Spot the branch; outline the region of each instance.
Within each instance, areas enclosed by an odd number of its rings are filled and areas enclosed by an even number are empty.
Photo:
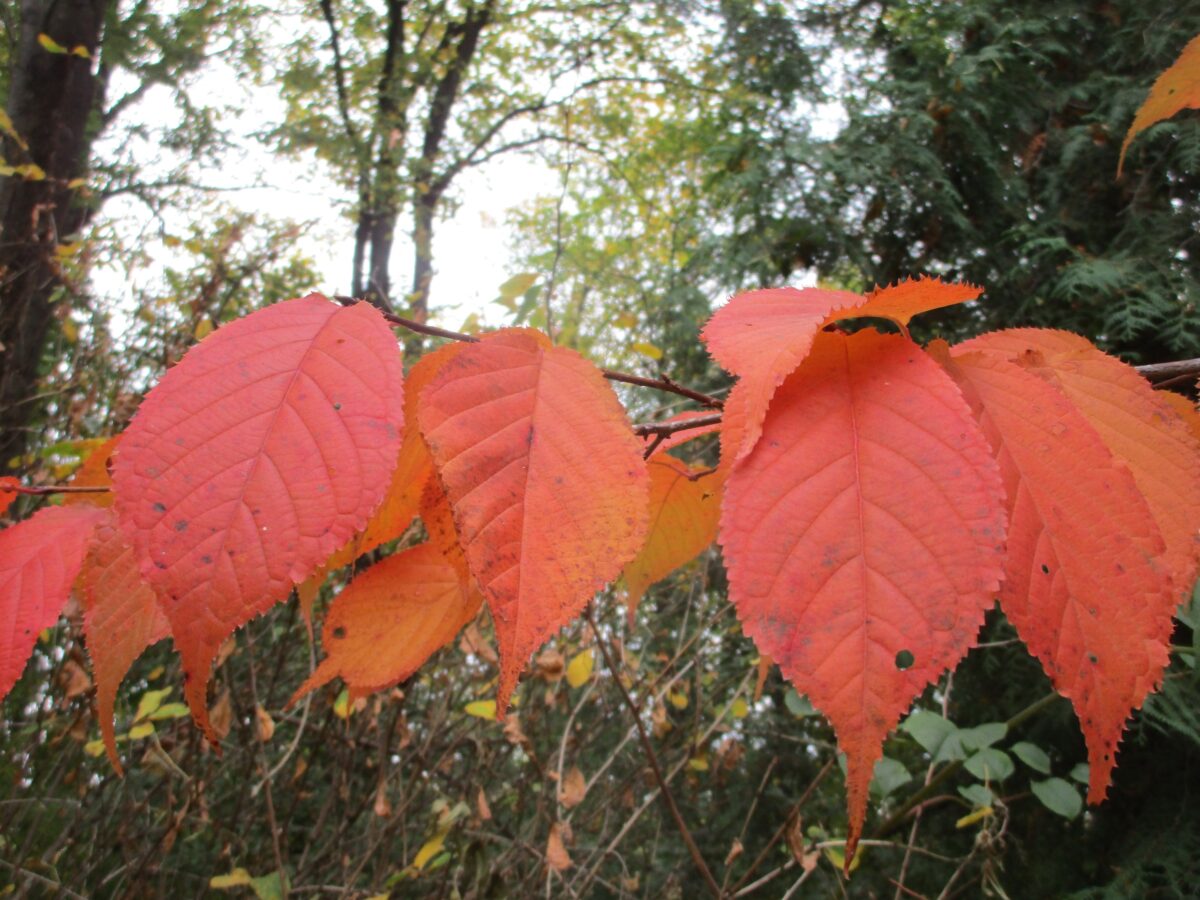
[[[320,8],[329,28],[333,56],[335,83],[339,110],[346,133],[355,148],[361,148],[361,139],[350,115],[348,96],[345,79],[345,68],[340,46],[340,38],[331,0],[320,0]]]
[[[1200,359],[1189,359],[1178,361],[1141,365],[1135,367],[1140,374],[1151,382],[1161,382],[1194,375],[1200,375]]]
[[[632,715],[642,747],[662,796],[696,867],[714,896],[719,899],[722,895],[722,889],[715,880],[691,834],[677,806],[664,777],[652,745],[643,725],[641,711],[622,681],[607,644],[596,623],[589,605],[585,612],[585,617],[590,625],[605,661],[624,700]]]
[[[654,379],[608,370],[601,370],[606,379],[639,386],[648,387],[679,395],[713,408],[721,408],[724,404],[720,399],[691,389],[679,384],[668,376]],[[390,324],[422,334],[470,343],[480,341],[475,336],[421,323],[389,312],[380,312]],[[714,423],[720,420],[719,416],[714,419],[704,417],[671,424],[637,426],[649,430],[636,432],[640,435],[662,433],[666,434]],[[335,295],[333,299],[344,306],[366,301],[343,295]]]
[[[40,496],[60,494],[111,493],[111,488],[107,486],[79,486],[65,485],[27,486],[16,484],[10,485],[0,485],[0,493],[13,493]]]

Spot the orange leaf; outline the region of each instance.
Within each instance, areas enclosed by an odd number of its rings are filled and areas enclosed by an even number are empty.
[[[1001,602],[1005,613],[1060,692],[1072,701],[1088,746],[1090,769],[1089,803],[1102,801],[1110,781],[1116,748],[1127,718],[1159,680],[1166,664],[1175,600],[1170,578],[1154,558],[1165,550],[1161,535],[1129,469],[1111,454],[1091,424],[1063,394],[1037,376],[1008,361],[981,353],[964,353],[946,364],[963,389],[996,453],[1005,482],[1011,521]]]
[[[1200,439],[1200,414],[1197,410],[1196,406],[1189,398],[1170,390],[1159,390],[1155,391],[1161,399],[1169,405],[1180,418],[1195,438]]]
[[[497,707],[500,718],[530,655],[583,608],[590,597],[615,577],[640,548],[647,530],[648,479],[639,446],[619,403],[598,369],[572,350],[551,346],[544,336],[530,330],[512,329],[485,336],[480,342],[464,347],[423,393],[419,420],[450,500],[458,532],[472,573],[486,596],[493,618],[502,660]]]
[[[123,774],[114,736],[114,711],[115,699],[122,680],[133,662],[150,646],[169,635],[169,623],[159,606],[154,592],[143,579],[132,549],[117,526],[115,515],[107,510],[96,528],[83,565],[81,580],[84,610],[84,631],[97,687],[96,701],[101,732],[109,758],[118,774]]]
[[[831,314],[829,322],[853,318],[867,317],[888,319],[906,328],[913,317],[918,314],[974,300],[983,292],[981,288],[966,283],[946,283],[937,278],[922,276],[915,279],[906,279],[896,284],[877,288],[867,295],[865,301],[852,308]]]
[[[446,345],[424,356],[413,366],[405,380],[405,421],[411,423],[405,434],[390,486],[383,502],[358,540],[355,549],[355,557],[400,537],[418,513],[423,490],[433,471],[433,464],[425,441],[416,425],[418,420],[418,404],[420,394],[444,366],[455,357],[463,345],[455,343]]]
[[[1138,133],[1156,123],[1169,118],[1186,108],[1200,108],[1200,34],[1187,44],[1175,62],[1156,79],[1146,99],[1138,111],[1123,141],[1118,164],[1117,177],[1121,177],[1126,151]]]
[[[11,504],[19,495],[16,491],[10,490],[7,488],[19,486],[19,480],[10,476],[2,476],[0,479],[0,515],[3,515],[8,509]]]
[[[106,441],[94,450],[85,460],[69,481],[70,485],[76,487],[111,487],[110,468],[114,451],[120,439],[120,434]],[[63,505],[74,505],[84,503],[102,507],[109,507],[113,505],[114,495],[110,492],[66,493],[63,497]]]
[[[627,589],[626,602],[630,624],[634,621],[637,608],[647,588],[704,551],[715,540],[720,509],[723,476],[720,472],[705,475],[693,481],[688,476],[705,469],[699,466],[689,466],[669,455],[659,453],[647,463],[650,479],[650,527],[645,543],[636,557],[626,566],[623,575]]]
[[[54,624],[69,596],[72,585],[82,566],[88,543],[95,527],[106,515],[103,510],[90,506],[43,508],[31,517],[0,532],[0,632],[0,700],[5,697],[19,678],[40,632]]]
[[[454,639],[460,629],[476,615],[483,598],[476,592],[467,590],[458,572],[432,543],[425,543],[389,557],[355,578],[334,600],[323,624],[323,643],[328,655],[292,697],[291,703],[338,675],[348,684],[351,700],[391,686],[407,679],[437,650]]]
[[[808,355],[814,338],[830,314],[837,310],[861,304],[864,298],[851,292],[809,288],[801,290],[784,288],[748,292],[737,296],[713,314],[701,334],[711,354],[724,369],[742,378],[734,390],[741,390],[737,401],[741,426],[737,432],[722,430],[722,458],[731,464],[744,457],[752,450],[761,433],[762,422],[775,391]],[[726,404],[726,416],[734,398],[732,394]],[[727,440],[727,435],[735,435],[737,440]]]
[[[1084,341],[1083,348],[1064,351],[1063,332],[1034,329],[1021,329],[1026,348],[1013,360],[1058,388],[1083,413],[1113,455],[1128,466],[1155,519],[1167,548],[1164,559],[1174,580],[1177,597],[1192,590],[1197,570],[1197,530],[1200,526],[1200,445],[1179,416],[1135,369]],[[991,334],[969,341],[971,350],[993,353]],[[999,352],[1004,357],[1012,356],[1008,339]]]
[[[271,306],[225,326],[192,348],[147,396],[116,452],[113,476],[122,528],[134,546],[144,575],[161,600],[184,664],[186,697],[197,722],[216,744],[216,736],[208,726],[206,691],[213,657],[227,636],[284,597],[360,529],[381,500],[396,462],[403,420],[401,363],[395,339],[378,311],[364,303],[343,309],[316,294]]]
[[[923,352],[904,337],[864,330],[852,336],[821,334],[811,355],[781,388],[767,417],[759,446],[729,475],[720,526],[733,601],[747,635],[829,719],[848,758],[849,832],[847,858],[852,859],[866,812],[868,787],[884,738],[927,684],[966,654],[995,595],[1003,563],[1004,520],[1002,485],[989,449],[953,381]]]

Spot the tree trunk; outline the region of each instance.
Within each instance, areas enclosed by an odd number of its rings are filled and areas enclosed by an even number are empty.
[[[88,120],[93,108],[97,82],[93,66],[110,0],[22,0],[20,33],[7,111],[23,144],[7,134],[4,139],[4,159],[12,166],[34,164],[45,173],[44,179],[16,176],[0,179],[0,472],[24,454],[41,406],[36,399],[45,343],[53,317],[54,292],[64,285],[54,249],[85,223],[87,209],[76,202],[76,190],[70,184],[85,173],[90,142]],[[45,35],[69,52],[50,52],[39,43],[39,35]],[[90,59],[68,51],[83,46]]]

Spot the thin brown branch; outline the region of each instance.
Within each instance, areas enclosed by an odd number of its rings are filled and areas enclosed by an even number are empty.
[[[1151,382],[1158,383],[1195,375],[1200,376],[1200,357],[1192,359],[1141,365],[1135,367],[1140,374]]]
[[[694,864],[714,897],[722,897],[722,890],[709,869],[682,816],[662,772],[652,745],[643,725],[641,710],[625,686],[607,643],[599,629],[589,606],[585,611],[585,617],[589,623],[601,652],[625,703],[631,714],[646,758],[665,804],[686,846]]]
[[[112,491],[109,486],[82,486],[62,485],[28,486],[15,484],[0,487],[0,492],[8,492],[21,494],[41,496],[59,494],[107,493]]]

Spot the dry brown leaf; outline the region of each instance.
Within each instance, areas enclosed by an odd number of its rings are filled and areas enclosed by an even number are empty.
[[[551,648],[542,652],[535,660],[539,676],[549,681],[557,681],[561,678],[565,669],[565,661],[563,655],[558,650]]]
[[[499,658],[491,643],[484,637],[476,621],[467,626],[458,645],[464,654],[474,655],[493,665],[498,664]]]
[[[489,821],[492,817],[492,813],[485,793],[481,786],[478,790],[476,801],[478,815],[481,821]]]
[[[381,779],[378,784],[374,800],[373,811],[376,816],[380,818],[389,818],[392,814],[392,806],[387,793],[386,780]]]
[[[66,698],[70,699],[80,695],[91,689],[92,681],[86,671],[79,663],[72,659],[68,659],[63,665],[60,675]]]
[[[259,741],[265,743],[271,740],[275,731],[275,725],[273,720],[269,713],[259,703],[255,708],[255,732]]]
[[[559,789],[559,799],[563,806],[568,810],[573,808],[583,801],[587,789],[586,780],[581,770],[577,766],[572,766],[565,775]]]
[[[546,860],[551,869],[557,872],[561,872],[571,867],[572,861],[563,842],[561,823],[556,823],[551,826],[546,849]]]
[[[209,710],[209,720],[212,731],[220,741],[230,733],[233,715],[229,688],[225,688],[218,697]]]
[[[742,855],[744,848],[740,840],[735,838],[727,855],[724,862],[724,866],[728,866],[740,856]]]

